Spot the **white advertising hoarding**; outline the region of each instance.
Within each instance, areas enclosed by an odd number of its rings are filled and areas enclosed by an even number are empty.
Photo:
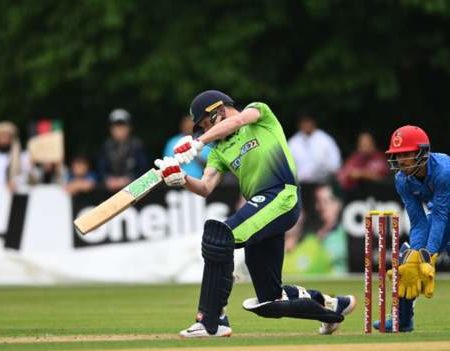
[[[13,242],[13,247],[0,247],[0,284],[21,284],[78,282],[200,282],[203,268],[203,260],[201,256],[201,239],[203,224],[206,219],[224,220],[232,211],[231,206],[223,202],[206,203],[203,198],[183,190],[166,190],[158,195],[158,203],[153,203],[149,198],[136,208],[131,208],[90,234],[83,236],[76,234],[72,225],[73,217],[90,207],[73,208],[71,198],[58,186],[36,186],[30,190],[26,204],[11,211],[11,195],[5,190],[0,191],[0,234],[4,242]],[[19,215],[24,210],[23,221],[17,226],[23,230],[14,231],[15,240],[6,240],[7,233],[10,216]],[[237,250],[237,257],[243,257]]]

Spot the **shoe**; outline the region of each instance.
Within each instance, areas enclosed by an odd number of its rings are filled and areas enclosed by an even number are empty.
[[[344,316],[349,314],[353,311],[356,306],[356,299],[353,295],[341,296],[337,296],[336,298],[332,298],[326,295],[324,295],[325,308],[332,310]],[[322,335],[329,335],[338,329],[340,323],[322,323],[319,329],[319,333]]]
[[[399,298],[399,332],[412,332],[414,329],[414,300],[407,299],[403,298]],[[385,329],[388,333],[392,332],[392,318],[389,316],[386,320],[385,325]],[[373,323],[373,327],[378,330],[380,326],[380,321],[378,320]]]
[[[216,337],[230,337],[232,333],[228,319],[226,315],[219,318],[219,323],[218,328],[215,334],[209,334],[205,328],[202,322],[197,321],[192,325],[188,329],[180,331],[179,335],[184,338],[193,338]]]
[[[399,332],[412,332],[414,329],[414,322],[412,318],[407,321],[403,321],[403,323],[399,323]],[[392,318],[389,317],[386,321],[385,324],[385,330],[388,334],[392,332]],[[373,323],[373,327],[378,330],[379,330],[380,326],[380,322],[381,321],[377,320]]]

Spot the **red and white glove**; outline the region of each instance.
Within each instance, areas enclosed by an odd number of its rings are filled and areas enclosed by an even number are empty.
[[[167,186],[181,186],[187,183],[185,179],[186,175],[180,167],[179,162],[173,157],[164,157],[164,160],[158,159],[154,161],[155,165],[161,170],[161,174]]]
[[[202,149],[204,145],[201,141],[197,139],[193,139],[192,136],[188,135],[183,137],[175,144],[174,149],[175,158],[181,163],[189,163],[199,154]]]

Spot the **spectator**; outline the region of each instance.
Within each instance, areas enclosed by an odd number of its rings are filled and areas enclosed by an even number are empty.
[[[98,167],[99,175],[105,186],[111,192],[116,191],[122,188],[145,172],[148,168],[148,163],[142,143],[138,138],[132,135],[131,116],[125,109],[115,109],[109,114],[110,132],[111,137],[104,143],[99,159]]]
[[[356,149],[345,162],[343,167],[338,173],[338,180],[342,188],[346,191],[354,190],[357,186],[363,182],[376,182],[381,181],[387,177],[389,173],[388,165],[384,153],[380,152],[377,148],[373,135],[368,132],[361,132],[358,136]]]
[[[91,171],[91,167],[90,162],[88,158],[82,155],[78,155],[72,159],[67,177],[67,182],[65,186],[65,190],[69,193],[73,195],[77,194],[81,192],[88,192],[94,189],[96,182],[96,178],[95,173]]]
[[[18,189],[24,182],[27,169],[26,154],[21,152],[21,147],[18,135],[17,127],[12,122],[6,121],[2,121],[0,124],[0,186],[7,186],[11,192]]]
[[[43,162],[41,163],[34,163],[32,164],[28,180],[30,185],[45,184],[59,184],[63,186],[66,169],[62,163],[48,162]]]
[[[333,177],[341,166],[341,158],[340,151],[334,139],[328,134],[317,127],[315,119],[308,114],[300,114],[298,121],[298,132],[288,140],[288,145],[291,150],[297,167],[298,177],[300,183],[322,183],[326,182]]]
[[[194,124],[191,116],[187,115],[181,118],[181,120],[179,125],[180,133],[177,134],[169,139],[164,147],[163,156],[173,156],[174,154],[173,149],[178,140],[184,136],[192,134],[192,130]],[[208,155],[210,151],[210,147],[207,146],[202,149],[200,156],[195,159],[188,164],[181,165],[181,167],[187,175],[200,179],[203,174],[203,167],[206,162]]]
[[[300,218],[297,224],[286,233],[285,247],[287,251],[292,251],[303,234],[315,227],[319,224],[319,217],[314,215],[316,210],[312,205],[314,201],[316,186],[334,180],[333,179],[341,164],[341,158],[340,151],[333,138],[328,134],[322,130],[317,128],[316,121],[310,114],[300,112],[298,120],[298,132],[291,137],[288,141],[288,145],[293,155],[297,170],[297,177],[302,186],[302,199],[304,204]]]

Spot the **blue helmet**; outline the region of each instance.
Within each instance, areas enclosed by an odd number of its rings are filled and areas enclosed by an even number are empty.
[[[193,130],[195,134],[201,131],[199,124],[209,113],[219,106],[224,105],[233,106],[234,102],[232,98],[220,91],[216,90],[207,90],[197,95],[193,100],[190,106],[190,114],[193,120],[194,124]]]

